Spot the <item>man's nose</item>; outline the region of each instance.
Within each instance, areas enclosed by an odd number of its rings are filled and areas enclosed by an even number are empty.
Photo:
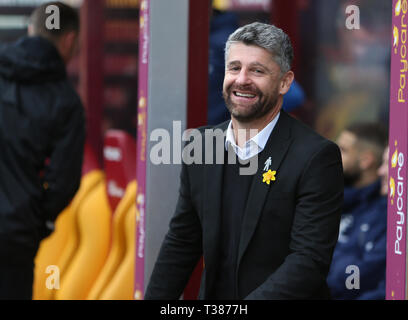
[[[241,85],[245,85],[250,83],[251,81],[250,76],[249,78],[248,71],[246,69],[242,68],[235,81],[237,84]]]

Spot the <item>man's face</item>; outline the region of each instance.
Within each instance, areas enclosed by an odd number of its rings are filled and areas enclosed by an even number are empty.
[[[228,109],[233,117],[239,121],[246,122],[261,118],[272,110],[277,104],[279,97],[289,90],[291,80],[288,87],[282,85],[282,79],[280,67],[273,60],[270,52],[262,48],[252,45],[247,45],[243,43],[233,43],[230,48],[226,63],[226,68],[223,89],[223,95]]]
[[[341,152],[345,185],[349,186],[353,186],[360,177],[361,175],[361,171],[359,161],[359,156],[360,156],[357,146],[356,148],[357,138],[353,133],[347,131],[343,131],[338,138],[337,143],[339,147]]]
[[[389,147],[387,147],[384,151],[383,156],[383,160],[382,165],[379,167],[378,172],[379,177],[380,175],[381,181],[381,194],[383,195],[387,195],[388,191],[388,169],[389,151]]]

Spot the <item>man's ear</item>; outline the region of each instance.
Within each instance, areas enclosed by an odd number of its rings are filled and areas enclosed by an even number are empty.
[[[76,39],[76,33],[73,31],[69,31],[71,32],[66,32],[66,33],[62,35],[62,39],[63,44],[62,44],[64,48],[68,50],[72,48],[74,46]]]
[[[283,95],[287,93],[289,90],[294,79],[294,74],[292,71],[288,71],[282,78],[280,84],[279,93]]]
[[[66,63],[68,63],[75,54],[76,45],[78,37],[77,33],[73,31],[69,31],[60,36],[59,40],[58,41],[58,47],[61,54],[61,55]]]

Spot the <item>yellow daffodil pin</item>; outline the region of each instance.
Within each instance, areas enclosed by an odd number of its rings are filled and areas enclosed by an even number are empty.
[[[265,182],[269,185],[271,181],[275,181],[276,179],[275,174],[276,176],[276,171],[274,171],[268,170],[267,172],[263,174],[263,180],[264,184]]]

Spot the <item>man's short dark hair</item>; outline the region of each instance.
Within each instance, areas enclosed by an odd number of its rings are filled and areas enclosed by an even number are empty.
[[[255,22],[239,28],[233,33],[229,37],[226,43],[225,50],[225,61],[227,58],[230,47],[233,43],[241,42],[247,45],[255,45],[265,49],[271,53],[275,61],[279,66],[282,73],[288,72],[291,68],[291,66],[294,56],[293,48],[289,36],[281,29],[273,25],[257,22]]]
[[[349,132],[356,136],[357,143],[360,147],[367,148],[371,149],[375,155],[377,164],[380,165],[382,162],[382,158],[383,152],[388,142],[388,132],[387,128],[383,125],[379,123],[373,123],[355,123],[347,127],[345,131]]]
[[[51,2],[45,3],[40,6],[33,11],[30,17],[30,23],[33,27],[34,35],[44,37],[54,42],[56,40],[62,35],[68,32],[73,31],[79,34],[80,26],[80,18],[77,10],[68,5],[58,1]],[[48,6],[54,6],[58,7],[59,11],[59,29],[48,29],[46,25],[47,20],[50,16],[50,13],[47,13],[46,10]]]

